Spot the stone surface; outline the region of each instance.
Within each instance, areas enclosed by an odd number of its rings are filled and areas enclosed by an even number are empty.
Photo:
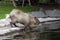
[[[56,9],[50,10],[46,10],[42,8],[40,8],[40,10],[35,12],[31,12],[30,16],[31,15],[41,18],[39,17],[44,17],[45,15],[46,12],[46,16],[48,16],[52,18],[56,17],[59,18],[60,18],[60,10]],[[44,12],[45,10],[45,13]]]

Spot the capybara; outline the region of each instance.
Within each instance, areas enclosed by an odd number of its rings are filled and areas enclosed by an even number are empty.
[[[30,26],[31,27],[36,27],[36,24],[37,26],[40,22],[38,19],[38,18],[28,14],[29,13],[24,13],[24,12],[18,9],[13,9],[9,15],[9,17],[11,20],[11,24],[14,24],[16,27],[17,25],[16,26],[15,23],[19,23],[24,25],[26,27]]]

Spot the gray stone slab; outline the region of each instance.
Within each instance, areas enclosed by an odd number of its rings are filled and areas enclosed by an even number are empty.
[[[39,17],[44,17],[45,15],[43,11],[45,11],[47,15],[45,16],[56,17],[60,17],[60,10],[55,9],[53,10],[43,10],[45,9],[39,11],[33,12],[31,12],[31,15]]]

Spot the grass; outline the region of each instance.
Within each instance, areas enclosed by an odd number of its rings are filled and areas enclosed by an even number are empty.
[[[0,19],[5,17],[5,14],[11,13],[9,12],[14,8],[12,7],[0,7]]]
[[[5,16],[5,14],[9,14],[10,13],[12,9],[14,9],[13,5],[11,4],[13,3],[5,2],[0,2],[0,19],[4,18]],[[25,12],[37,11],[38,11],[40,7],[38,6],[27,6],[29,5],[23,7],[19,6],[17,8]]]

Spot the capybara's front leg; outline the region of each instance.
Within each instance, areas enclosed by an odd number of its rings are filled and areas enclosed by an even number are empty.
[[[11,27],[19,27],[14,23],[10,22]]]

